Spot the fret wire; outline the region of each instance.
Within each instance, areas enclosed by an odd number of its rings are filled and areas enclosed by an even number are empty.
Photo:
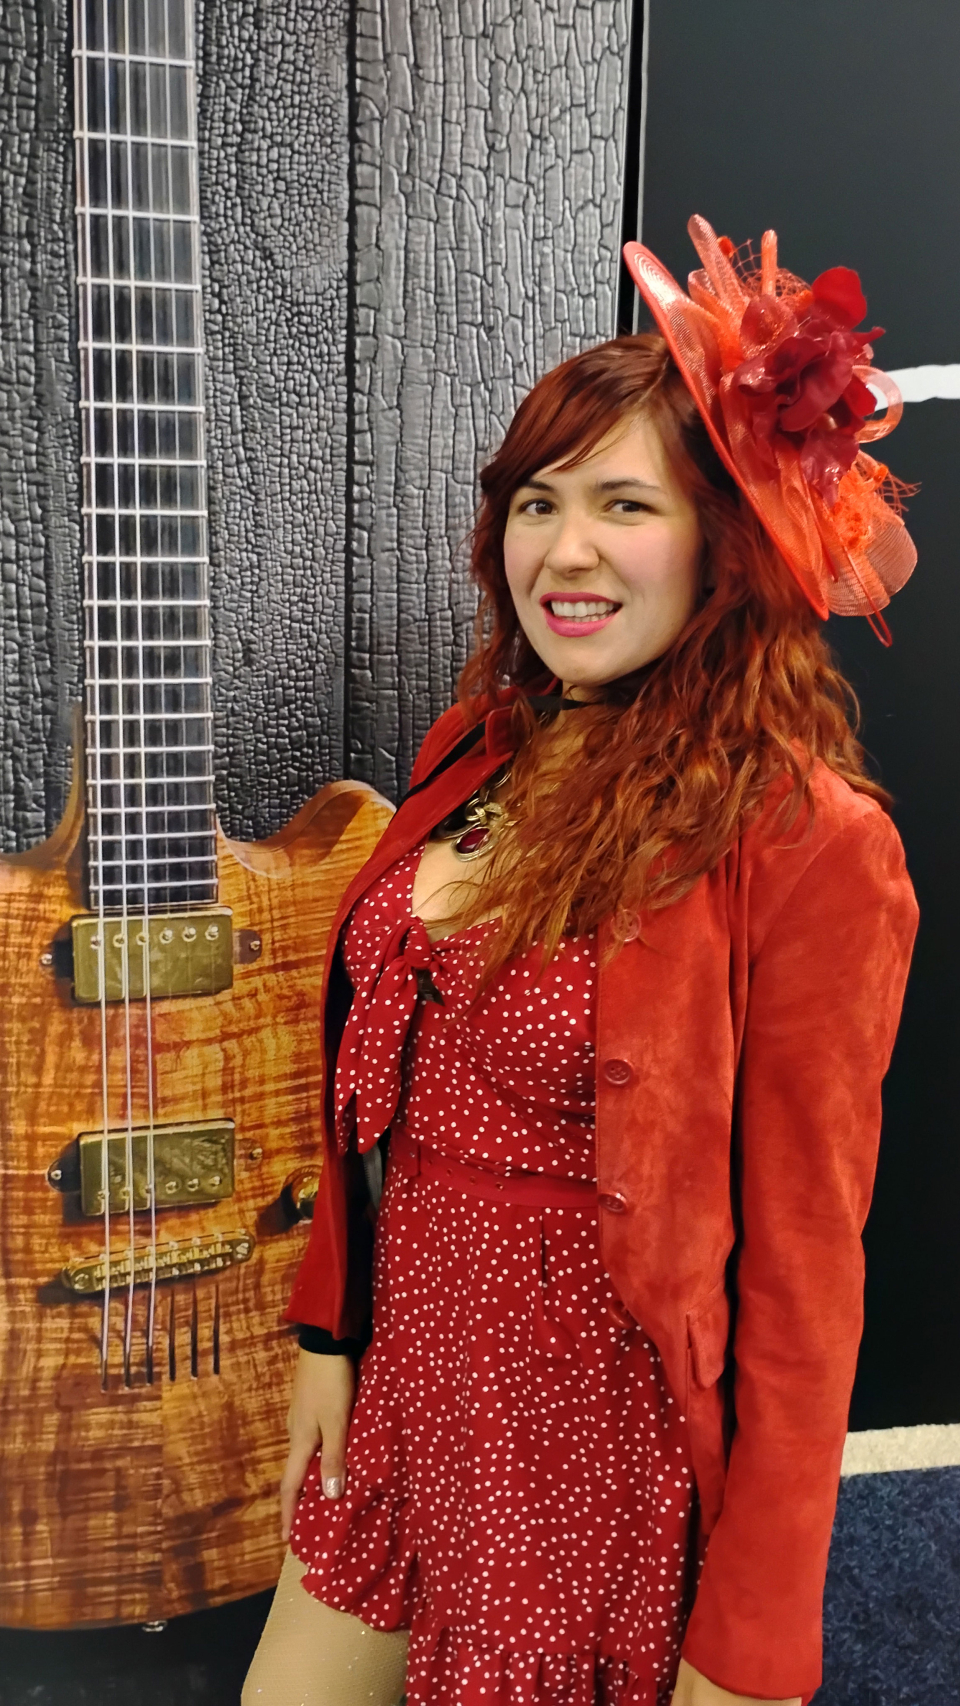
[[[185,812],[196,812],[201,811],[209,814],[213,808],[212,799],[205,802],[155,805],[136,805],[132,806],[120,805],[107,806],[102,809],[109,815],[121,816],[156,813]]]
[[[194,745],[185,745],[181,748],[164,745],[125,745],[123,750],[135,756],[179,750],[200,752],[206,749],[206,743],[198,743]],[[189,717],[179,716],[175,713],[158,713],[148,718],[150,722],[179,722],[190,721]],[[87,713],[85,720],[89,723],[100,723],[101,729],[105,723],[115,723],[123,720],[129,723],[133,721],[133,716],[122,719],[118,716],[95,718],[92,713]],[[212,734],[212,729],[206,726],[203,732]]]
[[[210,827],[196,827],[182,830],[157,828],[141,830],[127,828],[114,830],[96,824],[90,832],[90,840],[99,845],[137,847],[144,846],[156,857],[167,857],[161,850],[161,844],[169,848],[185,846],[199,841],[209,848],[213,839],[214,823],[212,813]],[[194,857],[192,849],[185,857]]]
[[[120,53],[114,50],[98,50],[87,50],[88,61],[105,61],[108,65],[112,61],[120,64],[127,60],[132,64],[161,65],[182,69],[189,69],[190,60],[153,54]]]
[[[150,788],[177,787],[196,787],[202,784],[213,784],[216,780],[214,773],[210,772],[195,776],[153,777],[146,778],[146,785]],[[120,788],[133,785],[139,786],[139,777],[134,784],[129,778],[116,777],[103,779],[103,788]],[[188,808],[171,805],[157,808],[167,810],[186,809]],[[120,809],[109,807],[102,808],[106,811]],[[170,749],[146,749],[155,752]]]
[[[154,343],[148,344],[142,342],[136,345],[138,353],[145,354],[184,355],[197,355],[201,353],[195,344],[164,343]],[[116,343],[110,343],[100,339],[87,340],[82,338],[77,340],[80,348],[87,347],[93,350],[111,352],[116,349],[127,351],[134,347],[131,340],[118,339]],[[164,404],[154,404],[150,407],[164,408]]]
[[[150,678],[145,682],[146,686],[167,688],[189,686],[209,687],[212,683],[211,677],[162,677],[157,679]],[[213,713],[208,709],[191,710],[149,713],[150,719],[154,721],[164,718],[209,719]],[[101,677],[100,686],[121,688],[131,685],[129,681]],[[85,713],[89,720],[95,716],[101,716],[101,711]],[[102,712],[103,716],[119,715],[119,713]],[[128,718],[133,713],[124,713]]]
[[[212,721],[212,710],[206,706],[199,709],[159,710],[148,714],[148,720],[154,721],[165,720]],[[211,677],[169,678],[146,679],[145,686],[160,688],[192,686],[207,688],[211,686]],[[136,713],[112,711],[103,708],[103,699],[94,700],[89,696],[88,701],[90,707],[84,714],[87,719],[115,720],[122,715],[129,722]],[[134,685],[128,681],[101,681],[99,686],[126,687]]]
[[[128,755],[133,756],[176,754],[213,752],[215,749],[212,743],[199,743],[195,745],[165,745],[161,747],[98,747],[99,755],[108,756]],[[180,778],[166,778],[166,780],[179,780]],[[186,780],[194,780],[191,778],[181,778]]]
[[[202,285],[189,282],[185,280],[170,280],[137,278],[131,275],[101,275],[83,272],[81,276],[83,283],[104,285],[110,287],[149,290],[161,289],[201,297]],[[191,353],[204,353],[199,343],[196,349],[191,349]],[[90,340],[84,339],[85,345]],[[163,215],[157,217],[168,218]],[[116,214],[111,217],[120,217]]]
[[[167,554],[152,556],[145,556],[137,559],[121,554],[119,561],[132,567],[139,563],[146,565],[188,566],[201,568],[205,572],[208,566],[205,559],[199,558],[195,555],[185,556],[175,556]],[[107,565],[114,564],[118,559],[114,553],[101,553],[96,560],[100,564]],[[82,559],[85,566],[93,566],[93,558],[85,553]],[[101,599],[100,603],[107,602]]]
[[[181,458],[173,455],[163,456],[157,455],[148,457],[144,456],[139,459],[139,466],[165,468],[201,468],[205,465],[197,458]],[[82,455],[81,466],[93,469],[116,466],[129,467],[134,466],[135,458],[128,452],[115,458],[101,452],[90,455]],[[101,508],[104,514],[110,512],[110,506],[91,505],[88,512],[95,513]],[[165,407],[159,405],[155,412],[168,412]]]
[[[144,144],[182,150],[186,152],[192,151],[193,144],[185,138],[156,136],[127,130],[117,131],[97,129],[83,131],[82,136],[85,140],[112,142],[120,141],[132,144]]]
[[[206,509],[171,507],[165,508],[137,506],[133,507],[95,506],[82,505],[81,514],[94,518],[98,516],[120,517],[129,515],[165,517],[181,519],[186,518],[206,518]],[[136,462],[130,464],[139,470],[140,464]],[[115,469],[118,464],[115,460],[110,463]]]
[[[201,905],[204,900],[216,901],[216,877],[204,875],[195,879],[170,879],[159,877],[149,879],[146,886],[149,892],[179,889],[199,889],[207,891],[202,898],[198,897],[196,904]],[[134,894],[142,893],[144,885],[142,880],[138,880],[133,889]],[[117,890],[118,886],[115,881],[103,885],[105,891]]]
[[[212,638],[208,635],[184,640],[158,639],[144,642],[147,646],[160,649],[185,646],[197,649],[209,649],[212,645]],[[126,645],[128,649],[134,642],[115,639],[88,639],[84,641],[85,648],[89,649],[96,646]],[[101,600],[97,603],[91,602],[90,608],[107,611],[114,614],[120,606],[112,601]]]
[[[124,750],[134,754],[157,753],[176,750],[203,751],[206,743],[198,743],[195,745],[185,746],[181,749],[167,746],[143,745],[125,745]],[[148,722],[186,722],[192,720],[190,714],[166,713],[157,713],[148,717]],[[125,721],[129,723],[135,720],[133,716],[122,718],[118,715],[112,716],[108,715],[97,717],[90,711],[84,715],[87,723],[99,723],[101,727],[105,723]],[[203,732],[213,732],[208,726]],[[210,719],[204,718],[204,723],[209,723]]]
[[[147,721],[171,720],[193,722],[212,721],[212,709],[208,706],[203,706],[198,709],[158,710],[147,714]],[[116,721],[122,716],[125,721],[129,722],[140,713],[105,710],[103,698],[94,698],[88,689],[87,708],[84,714],[87,720]],[[208,688],[212,685],[210,676],[201,678],[148,678],[143,685],[153,688],[182,687],[186,686]],[[133,687],[132,681],[105,682],[101,679],[100,686],[121,687]]]
[[[107,602],[86,597],[82,600],[84,609],[93,609],[108,608],[112,610],[142,607],[149,609],[206,609],[208,600],[200,598],[177,598],[173,599],[149,598],[138,600],[123,597]]]
[[[188,640],[169,640],[159,639],[146,642],[147,646],[158,650],[189,647],[196,649],[210,649],[213,641],[208,637]],[[92,640],[88,639],[83,642],[86,650],[120,645],[129,648],[136,643],[132,641],[98,639]],[[99,608],[112,611],[117,607],[111,604],[100,604]]]
[[[216,854],[197,856],[174,856],[166,858],[160,855],[155,856],[157,863],[169,868],[180,868],[184,866],[196,867],[216,864]],[[125,863],[125,859],[113,860],[108,858],[99,860],[99,869],[104,870],[119,867],[123,870]],[[164,878],[155,878],[151,881],[163,883]]]
[[[217,901],[216,878],[205,875],[194,880],[178,880],[159,878],[146,884],[149,910],[156,914],[176,907],[179,915],[192,907],[198,909],[209,906]],[[118,892],[115,883],[106,886],[104,890],[104,912],[108,920],[114,908],[113,896]],[[132,899],[137,903],[137,909],[142,915],[143,903],[140,897],[144,894],[144,884],[139,880],[131,890]]]
[[[179,710],[159,710],[147,713],[150,722],[169,720],[191,722],[212,722],[212,713],[209,708],[185,709]],[[122,715],[125,721],[130,721],[134,713],[128,712],[112,711],[106,708],[102,699],[96,706],[91,699],[89,708],[83,713],[87,721],[118,720]],[[198,682],[194,677],[168,680],[148,681],[147,686],[164,688],[190,686],[210,686],[210,681]],[[106,683],[102,681],[100,686],[125,687],[128,683]]]
[[[164,788],[176,787],[182,790],[191,789],[196,797],[191,800],[165,800],[147,804],[129,803],[125,800],[106,804],[102,809],[112,814],[131,814],[191,811],[209,811],[214,809],[214,799],[209,787],[212,778],[179,778],[146,779],[146,788],[152,794]],[[119,778],[104,785],[116,794],[127,793],[135,787],[139,789],[139,779],[123,781]]]
[[[128,845],[160,841],[167,842],[184,842],[198,839],[209,843],[211,833],[207,830],[161,831],[142,833],[93,830],[90,834],[90,840],[98,844],[113,843]]]
[[[133,221],[168,222],[172,224],[193,224],[194,216],[190,213],[159,212],[141,209],[115,208],[94,203],[82,206],[82,211],[92,216],[129,218]],[[138,284],[146,288],[181,288],[180,282],[152,279],[136,279],[131,275],[130,279],[122,278],[118,282]],[[169,139],[152,138],[152,147],[167,146]],[[109,282],[109,279],[95,279],[96,282]],[[184,284],[182,288],[189,289],[188,285]],[[112,140],[119,140],[114,136]]]
[[[135,405],[127,401],[116,404],[95,398],[81,400],[80,407],[82,412],[88,412],[92,410],[107,410],[117,407],[131,413],[143,412],[185,414],[192,414],[197,417],[198,427],[202,426],[203,411],[194,403],[181,403],[169,401],[139,403]],[[103,460],[112,460],[105,456]],[[95,451],[93,456],[100,456]]]

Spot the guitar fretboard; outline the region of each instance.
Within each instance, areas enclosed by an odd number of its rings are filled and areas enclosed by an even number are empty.
[[[90,904],[111,911],[162,911],[216,900],[210,656],[192,0],[77,0],[74,49],[82,418],[83,422],[87,804]]]

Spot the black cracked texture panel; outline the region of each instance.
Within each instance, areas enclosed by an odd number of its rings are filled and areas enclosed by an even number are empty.
[[[520,398],[546,368],[613,333],[615,320],[629,7],[623,0],[357,0],[356,367],[349,704],[349,769],[393,796],[404,786],[416,748],[431,720],[449,704],[470,637],[476,600],[465,575],[462,542],[471,524],[478,464],[495,448]]]
[[[297,5],[245,0],[207,0],[198,7],[200,205],[203,231],[211,572],[218,804],[227,833],[246,839],[274,832],[319,786],[342,773],[346,529],[349,111],[348,76],[349,0],[297,0]]]
[[[0,849],[11,852],[39,841],[54,827],[63,809],[70,768],[70,708],[81,692],[80,510],[73,198],[72,83],[68,0],[4,0],[0,7],[0,688],[2,712],[0,751]]]

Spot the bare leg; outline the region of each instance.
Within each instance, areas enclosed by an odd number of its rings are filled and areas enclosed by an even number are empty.
[[[357,1618],[322,1604],[300,1584],[306,1567],[288,1551],[265,1628],[242,1691],[242,1706],[398,1706],[403,1694],[408,1636],[402,1631],[388,1633],[371,1628]]]

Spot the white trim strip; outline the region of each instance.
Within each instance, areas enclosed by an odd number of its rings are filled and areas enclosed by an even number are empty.
[[[905,403],[921,402],[932,399],[960,400],[960,363],[954,364],[929,364],[890,371],[888,376],[898,385]],[[881,407],[886,407],[886,399],[879,390],[871,387]]]
[[[844,1477],[885,1472],[948,1467],[960,1467],[960,1423],[940,1425],[923,1425],[853,1432],[847,1435],[843,1456],[841,1473]]]

